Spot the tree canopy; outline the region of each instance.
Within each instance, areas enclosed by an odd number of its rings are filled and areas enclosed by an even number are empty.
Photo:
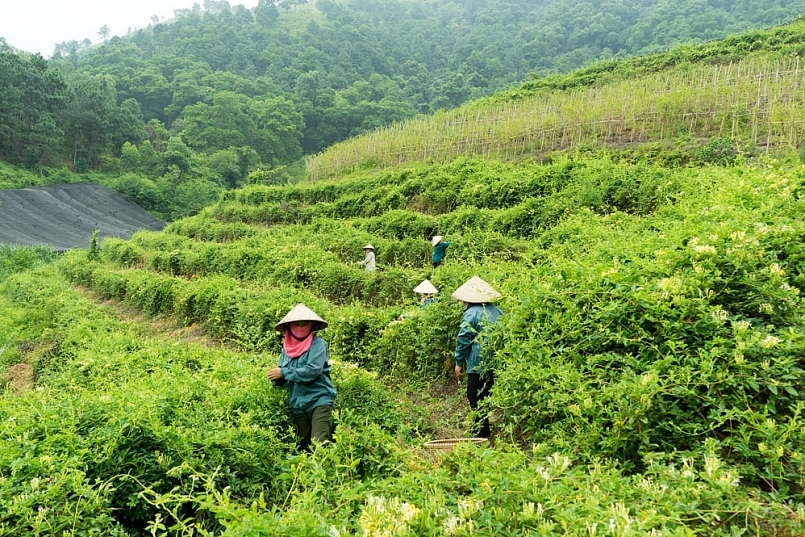
[[[138,172],[157,180],[170,166],[164,152],[168,138],[178,137],[204,166],[177,170],[187,175],[191,169],[220,184],[242,184],[248,169],[238,178],[225,171],[226,179],[209,172],[212,154],[219,170],[223,161],[243,162],[242,154],[257,155],[247,161],[270,169],[285,166],[348,138],[394,122],[445,109],[534,80],[605,60],[660,51],[676,44],[701,41],[790,20],[805,11],[805,0],[680,0],[554,0],[318,0],[314,2],[261,0],[254,9],[213,0],[175,13],[177,18],[114,38],[102,33],[103,43],[93,47],[88,41],[60,43],[51,60],[0,47],[0,159],[31,167],[67,165],[76,170],[120,170],[123,148],[128,142],[140,152]],[[154,140],[155,129],[166,132]]]

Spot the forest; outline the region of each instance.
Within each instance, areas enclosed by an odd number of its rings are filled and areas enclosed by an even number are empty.
[[[271,2],[263,0],[253,9],[208,0],[192,9],[176,10],[177,18],[92,45],[87,40],[60,43],[49,60],[0,45],[0,159],[61,181],[57,171],[115,173],[121,177],[115,187],[167,220],[191,214],[224,190],[245,184],[250,172],[260,171],[254,180],[279,183],[303,177],[301,159],[347,139],[419,115],[452,109],[463,103],[515,87],[528,79],[538,82],[593,63],[660,52],[680,43],[703,42],[740,32],[790,21],[805,10],[805,0],[723,2],[719,0],[584,2],[508,0],[439,1],[333,0]],[[193,191],[201,203],[182,209],[169,201],[184,195],[176,190]]]
[[[128,240],[111,238],[60,254],[48,248],[0,245],[0,535],[141,536],[495,536],[797,536],[805,534],[805,241],[805,97],[800,59],[805,52],[805,19],[786,24],[534,77],[485,97],[351,137],[297,160],[271,164],[244,149],[242,176],[216,177],[226,150],[196,147],[184,119],[209,113],[217,101],[188,103],[172,123],[146,116],[138,97],[125,93],[114,74],[84,67],[127,39],[49,61],[12,51],[2,58],[32,66],[69,96],[73,75],[108,95],[109,110],[135,110],[148,139],[122,142],[117,157],[107,140],[86,168],[0,165],[0,189],[79,180],[107,184],[170,221],[162,231],[140,231]],[[298,451],[287,394],[267,378],[283,347],[275,325],[296,303],[304,303],[329,323],[320,333],[328,346],[336,396],[334,442]],[[454,374],[454,353],[464,307],[451,293],[475,275],[499,291],[500,319],[486,331],[496,383],[480,409],[489,416],[493,433],[487,443],[460,442],[449,452],[428,449],[431,440],[466,438],[476,415],[468,406],[465,381]],[[379,17],[396,3],[317,3],[322,22],[353,11]],[[211,2],[162,28],[247,12]],[[269,22],[306,21],[312,6],[285,4]],[[437,300],[420,309],[414,288],[426,278],[438,289]],[[450,242],[443,264],[430,263],[434,234]],[[377,270],[369,273],[358,264],[368,242],[377,250]],[[727,12],[745,3],[701,2],[694,6]],[[81,146],[67,156],[89,158]]]

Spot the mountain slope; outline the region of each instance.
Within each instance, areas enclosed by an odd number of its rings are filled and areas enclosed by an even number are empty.
[[[45,245],[57,251],[87,247],[95,231],[99,240],[109,237],[129,238],[139,230],[161,230],[165,224],[119,194],[100,185],[70,184],[0,191],[0,243],[12,245]]]

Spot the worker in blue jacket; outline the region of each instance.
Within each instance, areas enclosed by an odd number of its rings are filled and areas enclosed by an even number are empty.
[[[443,236],[433,236],[432,241],[433,251],[431,260],[434,268],[438,267],[443,261],[445,257],[447,248],[449,247],[450,243],[443,240]]]
[[[336,392],[330,378],[331,367],[329,363],[327,343],[315,333],[327,327],[327,323],[305,305],[300,303],[295,306],[282,320],[275,325],[276,330],[284,333],[283,346],[277,366],[268,370],[267,377],[277,386],[285,386],[288,391],[295,429],[301,450],[309,450],[312,438],[322,442],[331,441],[333,432],[333,409]]]
[[[474,276],[455,291],[451,297],[464,303],[465,308],[457,337],[454,356],[456,364],[455,371],[457,376],[467,375],[467,396],[471,409],[477,412],[479,402],[488,396],[494,384],[494,374],[487,364],[494,351],[482,334],[488,326],[497,321],[502,312],[498,307],[490,303],[502,296],[492,286],[477,276]],[[473,432],[477,437],[486,438],[490,437],[490,426],[487,413],[477,414]]]

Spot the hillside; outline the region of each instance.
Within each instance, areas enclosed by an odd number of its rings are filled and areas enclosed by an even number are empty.
[[[60,44],[51,60],[0,46],[0,160],[33,169],[67,167],[74,171],[132,172],[154,181],[164,179],[174,183],[204,180],[206,188],[242,186],[253,169],[283,170],[278,179],[287,179],[288,167],[339,142],[397,122],[450,109],[537,78],[600,62],[665,51],[684,43],[703,43],[732,34],[789,22],[805,13],[805,0],[743,0],[739,2],[708,1],[624,0],[617,2],[555,0],[550,2],[519,0],[334,0],[261,2],[252,11],[225,1],[208,0],[188,10],[177,10],[177,18],[89,47],[77,42]]]
[[[796,60],[788,52],[804,41],[793,38],[756,55],[734,56],[739,39],[572,73],[549,88],[529,86],[455,111],[342,143],[308,162],[312,180],[290,185],[253,184],[228,191],[197,214],[127,239],[104,239],[100,252],[69,251],[56,261],[43,250],[0,249],[0,363],[7,386],[0,399],[0,530],[10,534],[293,536],[451,535],[792,536],[805,534],[805,403],[805,302],[805,202]],[[296,452],[286,394],[266,380],[282,345],[273,325],[297,302],[305,303],[330,323],[320,334],[328,343],[337,395],[335,442],[304,455]],[[468,443],[445,455],[423,449],[427,440],[465,434],[471,421],[462,384],[453,374],[453,355],[463,307],[449,295],[474,274],[500,290],[502,317],[488,333],[496,382],[485,404],[493,422],[491,443],[478,447]],[[566,140],[518,139],[517,117],[493,122],[502,105],[532,108],[542,98]],[[487,152],[459,145],[443,124],[460,113],[486,131]],[[396,160],[386,155],[415,130],[431,153]],[[413,288],[426,277],[440,290],[438,302],[418,310]],[[625,114],[619,138],[591,126],[616,108]],[[450,242],[444,265],[432,268],[430,238],[438,233]],[[357,265],[367,241],[376,246],[379,271],[368,274]],[[688,59],[721,46],[731,52],[694,63]],[[526,120],[549,133],[546,111]],[[749,37],[769,44],[780,36],[778,29]],[[657,65],[675,54],[685,57],[664,70]]]
[[[108,237],[128,239],[136,232],[143,229],[155,231],[162,229],[165,223],[155,218],[140,207],[117,193],[99,185],[71,184],[0,191],[0,243],[11,245],[43,245],[57,251],[89,247],[91,236],[100,241]]]
[[[805,46],[805,21],[769,30],[749,33],[698,46],[682,45],[664,53],[620,61],[601,62],[570,74],[532,80],[515,89],[446,112],[395,124],[332,146],[327,151],[305,158],[308,177],[314,180],[358,169],[393,167],[422,161],[443,162],[461,156],[474,155],[508,160],[543,156],[562,150],[634,150],[637,159],[655,156],[682,164],[692,161],[729,159],[739,152],[750,155],[801,148],[803,144],[803,93],[799,81],[802,75],[800,56]]]

